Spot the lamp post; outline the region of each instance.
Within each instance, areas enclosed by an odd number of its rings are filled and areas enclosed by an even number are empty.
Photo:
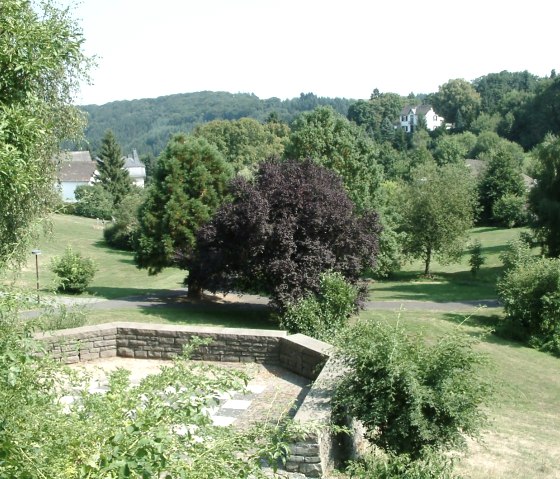
[[[38,261],[38,257],[41,253],[41,250],[37,249],[33,249],[35,250],[32,250],[32,254],[35,256],[36,270],[36,278],[37,296],[37,300],[38,304],[40,304],[39,285],[39,274]]]

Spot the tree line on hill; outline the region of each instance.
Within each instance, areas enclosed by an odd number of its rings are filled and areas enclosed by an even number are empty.
[[[303,93],[297,98],[282,100],[278,98],[260,99],[253,94],[204,91],[128,101],[118,101],[100,105],[85,105],[80,108],[89,116],[85,133],[87,144],[72,144],[71,147],[98,150],[102,136],[108,128],[114,132],[124,151],[138,150],[141,155],[158,156],[173,134],[180,132],[189,133],[198,125],[214,120],[236,120],[242,118],[253,118],[262,123],[270,119],[290,124],[301,112],[310,111],[319,106],[331,106],[335,111],[364,126],[369,133],[378,139],[391,131],[403,105],[432,104],[438,114],[445,118],[446,123],[454,125],[457,131],[471,131],[475,133],[491,130],[528,150],[541,141],[546,133],[560,131],[560,119],[556,113],[560,102],[558,92],[560,85],[556,79],[556,73],[553,69],[548,77],[539,77],[526,71],[491,73],[471,81],[453,79],[441,86],[437,92],[404,96],[393,93],[380,93],[376,88],[368,100],[317,97],[314,93]]]

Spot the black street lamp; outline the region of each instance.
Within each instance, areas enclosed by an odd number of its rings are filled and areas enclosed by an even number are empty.
[[[39,285],[39,274],[38,261],[38,257],[41,253],[41,250],[37,249],[33,249],[35,250],[32,250],[32,254],[35,256],[36,268],[36,277],[37,297],[37,301],[40,305]]]

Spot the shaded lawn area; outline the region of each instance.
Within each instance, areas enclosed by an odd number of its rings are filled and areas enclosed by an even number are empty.
[[[488,355],[492,365],[479,373],[490,379],[495,388],[495,393],[487,411],[490,421],[489,425],[482,435],[482,442],[469,442],[469,449],[458,465],[458,472],[471,479],[524,479],[528,478],[539,479],[560,478],[560,359],[527,347],[523,344],[506,340],[496,336],[490,332],[502,320],[495,310],[474,309],[471,315],[451,313],[406,311],[400,313],[383,311],[363,311],[360,316],[382,321],[397,322],[410,331],[421,332],[428,341],[445,334],[453,333],[466,334],[479,339],[476,349]]]
[[[523,228],[506,229],[489,227],[482,227],[471,230],[470,237],[471,241],[478,239],[481,243],[483,255],[485,262],[475,277],[471,274],[469,262],[471,253],[468,247],[464,252],[459,262],[447,265],[434,261],[431,266],[432,278],[423,278],[423,264],[419,261],[405,264],[401,270],[388,279],[371,281],[369,288],[369,299],[373,301],[394,300],[410,300],[444,302],[452,301],[492,299],[497,297],[496,283],[503,270],[503,265],[499,257],[502,253],[506,251],[508,242],[519,237],[520,233],[527,230]]]
[[[271,319],[269,310],[263,306],[231,304],[196,305],[176,304],[178,305],[146,306],[138,308],[87,310],[88,324],[96,324],[117,321],[123,321],[147,323],[205,326],[235,328],[264,329],[279,330],[278,325]]]

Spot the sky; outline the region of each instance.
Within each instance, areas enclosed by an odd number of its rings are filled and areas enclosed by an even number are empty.
[[[558,58],[558,18],[560,3],[550,0],[465,0],[275,0],[82,0],[72,10],[84,33],[86,54],[97,56],[97,66],[91,72],[92,85],[83,85],[75,100],[77,104],[95,104],[200,91],[226,91],[232,93],[252,93],[262,99],[274,97],[285,99],[311,92],[318,96],[368,99],[374,89],[401,94],[434,92],[450,79],[461,78],[469,81],[492,72],[526,70],[538,76],[548,76],[553,68],[560,72]],[[66,6],[72,0],[59,0],[59,5]]]

